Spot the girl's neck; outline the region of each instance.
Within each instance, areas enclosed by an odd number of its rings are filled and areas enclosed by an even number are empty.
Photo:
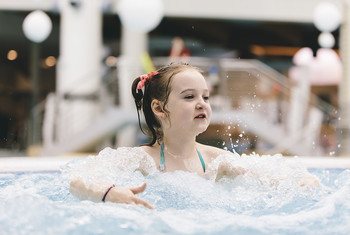
[[[175,158],[177,157],[182,158],[193,155],[193,153],[196,153],[196,143],[195,138],[178,137],[172,136],[171,138],[164,136],[163,139],[164,151],[167,153],[171,155]]]

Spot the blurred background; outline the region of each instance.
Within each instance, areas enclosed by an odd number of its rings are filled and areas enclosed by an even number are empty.
[[[198,141],[242,153],[277,154],[307,156],[329,156],[340,157],[349,155],[350,101],[349,89],[350,37],[350,1],[344,0],[292,0],[221,0],[215,1],[181,0],[0,0],[0,156],[62,155],[80,152],[93,153],[105,147],[132,146],[148,141],[137,127],[137,117],[130,91],[131,83],[139,75],[172,62],[183,61],[203,69],[211,90],[211,101],[213,112],[212,123],[206,132],[198,136]]]

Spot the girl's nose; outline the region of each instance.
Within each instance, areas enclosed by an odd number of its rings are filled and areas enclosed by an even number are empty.
[[[196,105],[196,109],[203,109],[203,107],[201,103],[197,103]]]
[[[196,109],[203,109],[203,108],[205,104],[205,102],[203,98],[202,98],[199,100],[198,101],[196,105]]]

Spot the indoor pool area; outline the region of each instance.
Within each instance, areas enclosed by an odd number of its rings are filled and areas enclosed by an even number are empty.
[[[89,156],[75,157],[20,157],[0,158],[0,210],[4,212],[0,214],[0,226],[3,234],[346,234],[350,229],[349,219],[350,215],[350,158],[310,157],[286,158],[269,161],[271,172],[279,171],[281,161],[305,167],[320,180],[320,187],[295,187],[290,179],[281,181],[278,185],[265,184],[263,178],[257,179],[247,176],[243,176],[232,179],[227,178],[214,182],[186,172],[160,173],[144,176],[139,172],[127,174],[112,173],[118,185],[135,186],[147,181],[147,190],[139,196],[154,205],[156,209],[152,210],[139,206],[109,203],[97,203],[89,201],[81,201],[70,194],[68,180],[64,173],[71,164],[79,164]],[[255,156],[245,156],[254,161]]]
[[[0,235],[106,235],[111,234],[134,235],[204,235],[350,235],[350,0],[113,0],[0,0]]]

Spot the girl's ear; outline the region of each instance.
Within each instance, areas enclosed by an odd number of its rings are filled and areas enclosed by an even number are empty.
[[[152,100],[151,104],[151,108],[156,117],[158,117],[160,119],[165,119],[167,115],[166,114],[163,108],[162,102],[159,101],[159,100],[153,99],[155,100]]]

